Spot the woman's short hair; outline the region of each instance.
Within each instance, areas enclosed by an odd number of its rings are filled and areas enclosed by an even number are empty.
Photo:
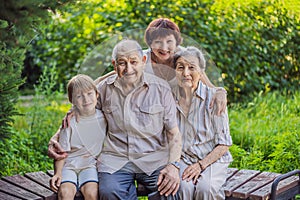
[[[183,57],[189,55],[197,58],[199,62],[199,65],[200,69],[205,69],[206,67],[206,61],[203,52],[197,48],[193,46],[189,46],[185,48],[181,48],[181,50],[175,53],[174,58],[174,68],[175,68],[177,60],[181,57]]]
[[[96,94],[98,93],[97,88],[94,82],[91,77],[88,76],[83,74],[79,74],[70,79],[67,85],[67,89],[69,102],[73,103],[73,97],[79,92],[86,92],[90,90],[95,90]]]
[[[176,46],[180,45],[182,41],[181,33],[179,28],[178,25],[171,21],[170,19],[166,18],[159,18],[154,20],[148,25],[148,26],[145,32],[144,39],[148,46],[150,46],[153,41],[154,40],[161,37],[165,37],[169,35],[173,34],[176,40]]]

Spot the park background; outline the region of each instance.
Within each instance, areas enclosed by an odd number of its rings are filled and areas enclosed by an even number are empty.
[[[97,0],[81,1],[63,0],[59,1],[43,0],[0,0],[0,55],[1,78],[0,83],[0,177],[15,174],[52,169],[52,160],[47,157],[48,141],[61,124],[61,120],[70,107],[65,96],[65,86],[70,77],[76,74],[87,55],[95,48],[114,35],[130,29],[145,29],[150,21],[158,17],[167,17],[178,24],[183,34],[192,38],[205,49],[221,73],[222,81],[228,93],[228,105],[231,133],[234,145],[229,149],[235,159],[230,166],[242,169],[252,169],[283,173],[300,168],[300,97],[299,86],[300,72],[299,68],[300,42],[300,0],[218,0],[214,1],[202,0],[139,0]]]

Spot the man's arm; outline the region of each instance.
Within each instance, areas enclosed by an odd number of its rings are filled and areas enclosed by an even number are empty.
[[[171,194],[175,195],[178,190],[180,185],[179,168],[172,164],[168,164],[165,168],[161,170],[160,175],[159,175],[157,184],[158,186],[158,190],[162,196],[163,195],[167,196]],[[175,162],[179,162],[180,160],[181,153],[182,149],[182,142],[181,135],[179,131],[178,126],[176,126],[176,127],[168,131],[167,130],[167,135],[169,146],[170,157],[169,158],[169,163]]]
[[[179,130],[178,126],[177,126],[172,129],[168,131],[167,130],[167,135],[169,147],[170,156],[169,157],[169,161],[170,163],[175,162],[179,162],[180,160],[182,149],[182,139],[181,134]]]
[[[54,159],[55,160],[61,160],[67,157],[67,153],[63,150],[58,141],[59,141],[59,136],[61,129],[59,128],[58,130],[51,138],[48,145],[48,155],[49,157]]]
[[[101,81],[110,76],[115,74],[117,73],[113,70],[114,71],[108,72],[108,73],[104,75],[99,77],[94,81],[97,86]]]

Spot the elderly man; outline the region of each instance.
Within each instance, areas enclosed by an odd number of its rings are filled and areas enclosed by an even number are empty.
[[[179,163],[181,152],[181,135],[178,128],[176,118],[176,105],[169,86],[167,82],[153,75],[149,74],[143,72],[145,65],[146,58],[143,54],[141,46],[135,40],[123,40],[114,47],[112,55],[112,63],[117,74],[108,77],[98,84],[99,95],[98,102],[98,108],[102,110],[108,122],[108,130],[99,159],[98,165],[99,179],[99,193],[100,199],[137,199],[135,181],[142,183],[146,188],[150,190],[149,199],[177,199],[176,194],[180,184],[179,171]]]
[[[154,76],[143,72],[146,58],[143,54],[142,49],[136,41],[130,40],[123,40],[117,44],[113,50],[112,59],[112,63],[117,74],[109,77],[99,83],[98,88],[100,93],[98,106],[102,109],[108,122],[108,130],[106,139],[99,159],[100,161],[98,166],[99,176],[99,187],[100,199],[136,199],[136,190],[134,182],[136,180],[144,184],[149,190],[153,192],[150,196],[159,196],[161,199],[166,198],[173,198],[178,189],[180,180],[177,161],[179,161],[181,152],[181,137],[176,120],[176,106],[169,86],[167,82]],[[160,194],[163,194],[168,197],[160,196]]]

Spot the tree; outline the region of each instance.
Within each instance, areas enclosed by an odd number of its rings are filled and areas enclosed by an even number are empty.
[[[13,116],[18,114],[14,105],[18,98],[18,88],[24,81],[21,77],[21,73],[26,50],[28,48],[30,39],[39,31],[39,25],[43,23],[47,23],[47,20],[50,19],[50,13],[55,13],[55,10],[60,6],[69,1],[67,0],[56,1],[46,0],[42,0],[38,1],[34,0],[25,0],[21,1],[17,0],[0,0],[0,71],[1,75],[0,84],[0,139],[8,137],[11,130],[11,124],[13,121]]]

